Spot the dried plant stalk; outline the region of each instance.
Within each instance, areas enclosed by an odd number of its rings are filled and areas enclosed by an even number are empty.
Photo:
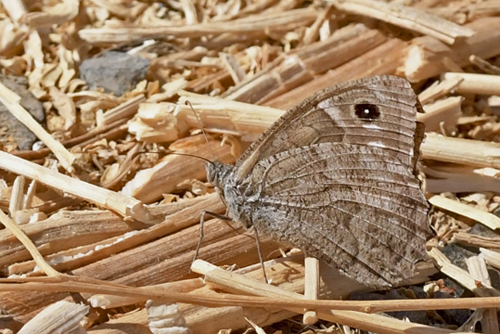
[[[31,224],[23,225],[22,228],[24,232],[37,246],[42,255],[47,255],[58,251],[93,243],[110,237],[123,234],[132,231],[132,226],[124,222],[121,217],[108,211],[95,210],[75,211],[64,211],[57,213],[46,220]],[[31,257],[22,244],[7,230],[0,230],[0,268],[17,262],[29,260]]]
[[[427,133],[426,138],[421,147],[423,158],[439,161],[470,165],[470,166],[500,168],[500,157],[499,153],[500,145],[496,143],[490,143],[481,141],[447,137],[441,136],[434,133]]]
[[[472,276],[476,278],[483,288],[491,288],[491,281],[483,256],[474,256],[466,259],[466,263],[469,271]],[[496,309],[486,309],[481,320],[482,327],[486,333],[498,333],[499,331],[498,317],[497,314]]]
[[[224,95],[225,98],[251,103],[261,104],[294,88],[314,79],[312,74],[321,73],[345,63],[365,53],[386,41],[386,37],[377,30],[371,30],[362,25],[351,25],[337,31],[329,39],[306,46],[287,56],[280,65],[265,73],[261,72],[258,76],[249,78],[234,87],[231,91]]]
[[[459,231],[453,235],[453,241],[457,243],[475,247],[482,247],[490,249],[495,249],[500,250],[500,237],[496,238],[490,238],[477,235],[473,235],[469,233]]]
[[[37,333],[41,334],[62,333],[68,333],[81,332],[83,328],[80,323],[89,310],[89,306],[64,301],[60,301],[51,305],[38,314],[31,320],[25,324],[18,334],[28,334]]]
[[[445,132],[444,135],[456,131],[458,120],[462,114],[461,105],[464,99],[465,98],[459,96],[457,97],[449,97],[424,106],[425,114],[417,114],[417,120],[426,124],[426,132]]]
[[[44,259],[36,247],[31,241],[17,224],[13,221],[0,209],[0,221],[11,233],[15,235],[18,240],[23,244],[30,253],[40,268],[46,275],[51,276],[57,276],[60,274],[50,266]]]
[[[192,267],[194,271],[205,275],[205,280],[210,283],[229,291],[238,291],[241,293],[249,293],[260,296],[271,296],[275,301],[284,300],[289,298],[300,299],[304,299],[304,296],[293,292],[290,292],[267,285],[264,283],[252,280],[236,274],[225,271],[206,263],[195,262]],[[373,314],[368,315],[361,313],[349,311],[338,311],[317,310],[319,318],[361,329],[373,331],[380,333],[391,333],[403,331],[408,331],[426,328],[430,333],[445,333],[446,331],[423,325],[406,322],[396,319]],[[288,307],[287,309],[297,313],[304,313],[303,308],[297,307]]]
[[[440,196],[433,196],[428,200],[431,204],[442,209],[453,212],[457,214],[462,215],[469,218],[474,220],[494,230],[500,227],[500,218],[490,213],[477,209],[465,204]]]
[[[320,279],[319,264],[319,260],[310,257],[306,257],[304,261],[305,273],[305,280],[304,297],[307,299],[311,299],[315,300],[318,299],[319,291]],[[306,310],[303,316],[303,321],[304,325],[312,325],[318,321],[318,317],[316,311]]]
[[[308,8],[296,9],[285,12],[272,12],[254,17],[250,16],[245,18],[237,19],[227,22],[212,22],[197,24],[180,26],[162,27],[138,28],[113,28],[83,29],[78,32],[80,38],[88,43],[93,44],[125,43],[142,38],[152,38],[170,35],[179,38],[183,37],[192,38],[215,34],[232,33],[236,34],[241,33],[249,33],[266,30],[273,31],[287,31],[292,30],[297,27],[306,26],[315,20],[317,12]]]
[[[472,94],[495,95],[500,95],[500,75],[475,74],[471,73],[452,73],[448,72],[441,75],[444,80],[461,80],[455,91],[462,94]]]
[[[289,108],[320,90],[342,82],[347,78],[352,80],[372,75],[391,74],[395,74],[397,69],[402,63],[402,54],[407,45],[404,41],[394,38],[383,43],[369,51],[346,63],[292,90],[264,103],[264,105],[282,109],[284,110]]]
[[[27,110],[23,108],[20,104],[21,97],[0,83],[0,101],[16,118],[30,129],[39,139],[43,141],[48,148],[54,153],[63,167],[70,173],[74,171],[72,165],[75,159],[75,157],[71,153],[67,151],[61,143],[50,136],[36,120],[31,116]]]
[[[466,66],[469,62],[469,57],[474,54],[483,58],[487,59],[500,54],[500,17],[489,17],[476,20],[466,26],[476,31],[475,35],[461,42],[449,47],[433,37],[427,36],[413,39],[405,57],[403,71],[406,78],[414,83],[440,74],[448,70],[445,63],[445,59],[448,58],[460,66]]]
[[[206,144],[204,136],[197,136],[176,143],[170,146],[171,150],[180,154],[171,154],[160,160],[153,168],[145,169],[138,173],[134,179],[127,183],[122,192],[139,199],[146,203],[152,202],[161,198],[163,194],[170,193],[175,190],[176,186],[183,181],[187,179],[201,179],[205,177],[205,162],[201,158],[211,160],[215,159],[227,163],[233,163],[235,159],[231,152],[230,147],[226,145],[221,145],[220,141],[211,141]],[[183,153],[193,156],[183,156]]]
[[[428,253],[436,262],[442,272],[455,280],[460,284],[471,291],[473,291],[476,295],[484,297],[500,296],[500,291],[492,288],[484,288],[478,287],[477,282],[468,272],[452,264],[446,256],[436,248],[432,248]]]
[[[27,13],[21,18],[21,22],[26,24],[32,28],[40,28],[63,23],[73,19],[78,14],[79,8],[79,0],[67,0],[61,3],[51,6],[49,10],[44,12],[33,12]]]
[[[13,173],[18,173],[31,179],[35,179],[40,182],[54,188],[84,199],[99,206],[107,208],[121,215],[126,218],[129,217],[148,224],[154,223],[153,218],[149,214],[147,207],[141,202],[131,197],[120,194],[79,180],[27,161],[4,152],[0,150],[0,168]]]
[[[446,192],[458,193],[471,192],[496,192],[500,184],[500,179],[487,175],[483,175],[479,173],[472,168],[468,170],[458,171],[452,170],[448,171],[446,167],[441,167],[438,169],[426,167],[424,170],[427,177],[427,192],[436,194]]]
[[[127,120],[133,117],[133,116],[137,111],[140,104],[146,101],[145,96],[141,94],[129,100],[114,108],[109,110],[102,115],[102,120],[97,123],[101,125],[108,125],[115,122],[119,120]]]
[[[430,103],[443,97],[447,95],[458,87],[463,80],[462,78],[457,77],[452,79],[443,80],[436,85],[430,87],[418,95],[419,101],[424,105]]]
[[[352,0],[348,1],[338,1],[334,2],[336,7],[341,10],[356,14],[368,16],[384,21],[437,38],[449,44],[453,44],[457,37],[469,37],[474,34],[474,30],[460,26],[454,23],[420,10],[413,8],[404,6],[397,4],[371,0]]]

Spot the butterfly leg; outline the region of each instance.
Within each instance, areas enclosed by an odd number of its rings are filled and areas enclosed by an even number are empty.
[[[212,216],[212,217],[227,221],[232,221],[232,218],[228,217],[227,215],[223,215],[208,211],[204,210],[201,215],[200,222],[200,230],[198,243],[196,248],[194,257],[193,258],[193,262],[198,258],[200,249],[201,249],[202,240],[204,236],[204,228],[205,216],[208,215]],[[264,278],[266,283],[269,283],[265,269],[258,233],[253,225],[253,229],[256,242],[259,259],[262,267],[263,273]],[[235,229],[232,226],[231,228]]]
[[[258,255],[259,257],[259,261],[260,261],[263,272],[263,276],[266,283],[269,284],[270,282],[267,277],[267,276],[263,259],[262,254],[261,248],[260,246],[260,242],[257,229],[256,230],[255,226],[252,226],[253,229],[256,242]]]
[[[211,217],[217,218],[223,220],[229,221],[233,220],[229,217],[225,215],[218,214],[213,212],[207,211],[204,210],[201,215],[200,222],[200,227],[199,238],[195,253],[193,260],[193,263],[198,257],[204,235],[204,228],[205,216],[208,215],[213,216]]]

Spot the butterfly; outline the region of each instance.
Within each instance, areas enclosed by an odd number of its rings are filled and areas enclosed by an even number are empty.
[[[309,256],[317,258],[336,267],[344,274],[372,288],[388,288],[412,278],[415,262],[426,256],[426,240],[430,234],[428,223],[428,205],[418,178],[419,147],[424,137],[424,125],[416,121],[416,114],[423,109],[407,80],[393,76],[377,76],[343,83],[319,92],[289,110],[269,128],[247,149],[234,166],[218,162],[206,163],[207,177],[226,202],[231,219],[248,228],[253,227],[261,234],[283,243],[300,248]]]

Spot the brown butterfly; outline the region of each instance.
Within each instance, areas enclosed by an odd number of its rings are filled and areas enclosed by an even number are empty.
[[[231,218],[247,227],[254,226],[258,232],[281,242],[301,248],[309,256],[315,257],[337,267],[346,275],[374,288],[388,288],[412,277],[415,262],[426,255],[425,242],[430,233],[428,225],[428,204],[421,189],[416,170],[423,133],[423,124],[416,122],[416,114],[422,108],[409,83],[402,78],[391,76],[377,76],[344,83],[319,92],[288,111],[260,136],[240,158],[235,166],[219,163],[207,163],[207,178],[224,198]]]

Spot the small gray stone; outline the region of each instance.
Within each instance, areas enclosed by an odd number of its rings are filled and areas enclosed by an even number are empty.
[[[0,104],[0,127],[5,128],[5,133],[2,133],[0,140],[5,143],[7,143],[8,137],[12,137],[16,142],[19,150],[30,150],[37,138],[28,128],[15,118],[3,104]],[[43,107],[40,101],[38,101],[28,89],[27,86],[27,80],[25,77],[7,76],[0,75],[0,81],[7,87],[21,97],[21,101],[20,104],[40,123],[44,121],[45,115]]]
[[[456,298],[461,298],[470,297],[474,295],[471,291],[467,290],[453,280],[448,277],[444,277],[443,279],[444,285],[447,289],[447,290],[452,292],[448,293],[453,297]]]
[[[472,313],[472,310],[460,309],[447,309],[445,310],[441,310],[437,311],[443,318],[447,324],[452,324],[460,326],[466,322]],[[434,292],[434,298],[438,299],[441,298],[453,298],[453,296],[445,292],[441,291]]]
[[[113,92],[116,96],[120,96],[124,93],[133,89],[137,83],[144,79],[150,62],[148,59],[135,55],[130,55],[126,53],[113,51],[109,51],[102,54],[100,57],[84,60],[79,68],[80,73],[80,77],[88,83],[90,89],[95,89],[100,86],[109,92]]]
[[[490,267],[488,266],[487,268],[491,283],[492,287],[493,287],[498,290],[499,288],[500,290],[500,271],[492,267]]]
[[[422,299],[427,298],[427,294],[422,287],[416,286],[409,286],[411,287],[407,287],[414,293],[417,298]]]
[[[476,223],[471,229],[469,232],[471,234],[486,237],[492,238],[496,238],[500,236],[499,234],[487,227],[482,224]],[[498,212],[497,213],[498,209],[493,213],[499,217],[500,211]]]
[[[451,243],[445,246],[442,250],[443,254],[451,261],[451,263],[467,271],[467,266],[465,260],[470,257],[478,255],[476,253],[457,244]]]

